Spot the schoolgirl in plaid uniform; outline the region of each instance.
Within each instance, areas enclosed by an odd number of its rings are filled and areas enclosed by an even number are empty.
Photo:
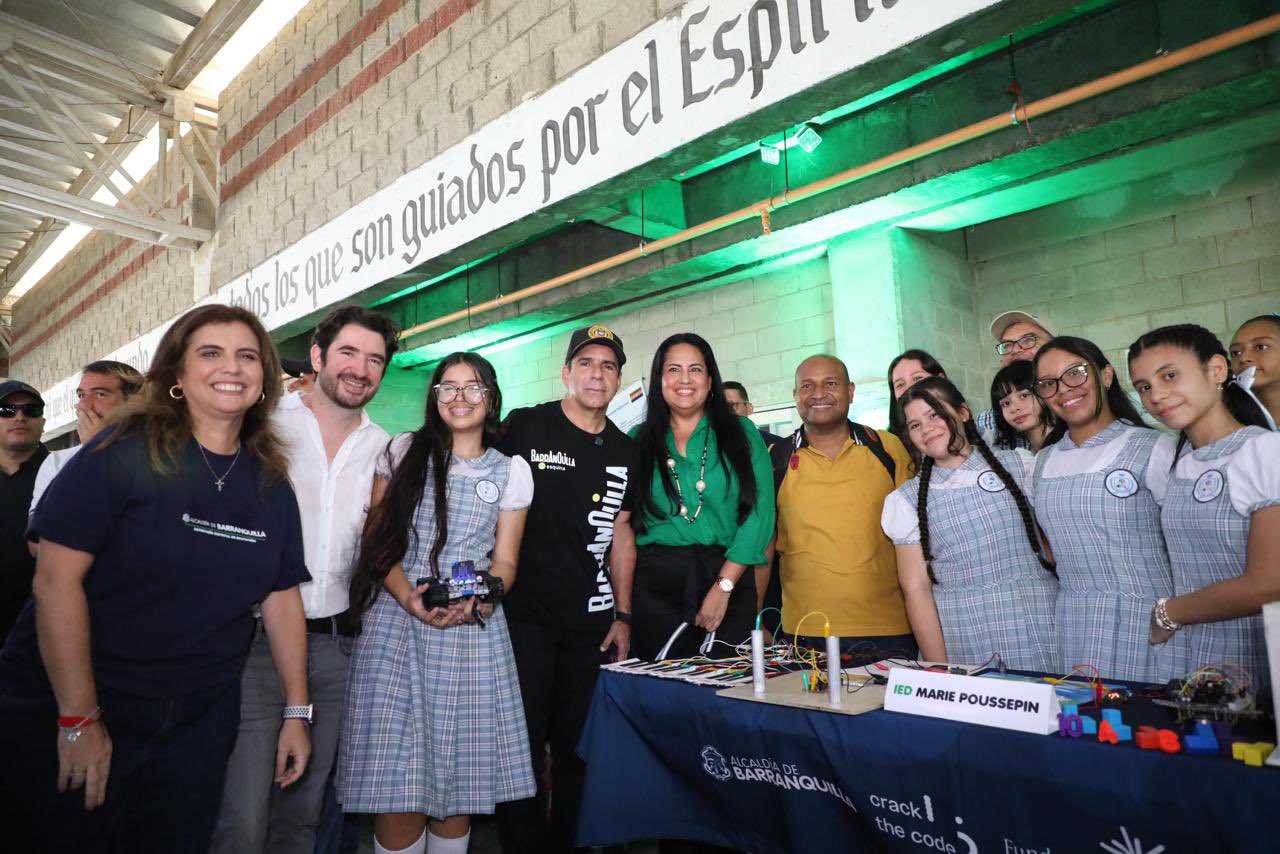
[[[375,851],[435,852],[466,852],[470,814],[493,812],[496,803],[531,797],[535,790],[522,703],[507,626],[501,606],[480,605],[471,599],[442,608],[426,609],[417,580],[432,576],[447,578],[456,562],[468,561],[512,584],[525,514],[532,498],[532,476],[524,459],[506,457],[489,444],[496,434],[501,398],[491,365],[476,355],[461,353],[445,358],[433,377],[424,428],[395,438],[379,468],[370,520],[352,585],[352,603],[369,603],[353,653],[339,763],[338,797],[346,812],[375,813]],[[436,438],[451,436],[449,446]],[[437,477],[442,461],[446,477]]]
[[[1174,440],[1144,426],[1140,415],[1121,389],[1113,368],[1098,348],[1084,339],[1062,336],[1045,345],[1036,356],[1036,392],[1067,425],[1067,435],[1037,455],[1032,487],[1036,516],[1053,549],[1060,585],[1056,611],[1060,653],[1064,668],[1086,664],[1095,666],[1104,678],[1159,683],[1186,673],[1185,644],[1177,642],[1154,648],[1147,643],[1151,610],[1159,598],[1172,595],[1172,573],[1159,521],[1173,455]]]
[[[1163,645],[1177,632],[1189,645],[1189,668],[1228,663],[1242,666],[1259,682],[1269,681],[1261,605],[1280,598],[1280,434],[1269,431],[1262,406],[1232,375],[1225,350],[1211,331],[1192,324],[1155,329],[1139,338],[1129,350],[1130,375],[1146,410],[1168,427],[1179,431],[1176,461],[1162,507],[1161,521],[1173,569],[1175,595],[1158,603],[1151,616],[1150,643]]]
[[[1042,556],[1026,494],[1032,457],[1025,451],[992,451],[981,438],[959,391],[946,379],[928,378],[909,388],[899,400],[905,440],[922,473],[887,496],[881,526],[897,547],[899,572],[914,632],[926,659],[979,664],[997,652],[1009,667],[1047,672],[1060,671],[1054,621],[1057,582]]]

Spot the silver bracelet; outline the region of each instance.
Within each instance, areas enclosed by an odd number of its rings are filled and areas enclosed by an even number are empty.
[[[1154,617],[1157,624],[1161,629],[1170,632],[1175,632],[1181,628],[1182,624],[1173,621],[1169,616],[1167,612],[1167,607],[1168,597],[1163,597],[1158,599],[1153,611]]]
[[[297,719],[303,720],[308,723],[312,723],[314,705],[309,704],[307,705],[286,705],[282,711],[282,720]]]

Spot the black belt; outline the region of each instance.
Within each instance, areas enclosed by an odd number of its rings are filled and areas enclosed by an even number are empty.
[[[345,637],[354,637],[356,633],[350,611],[345,611],[336,615],[320,618],[309,618],[305,620],[307,632],[328,635],[336,634]]]

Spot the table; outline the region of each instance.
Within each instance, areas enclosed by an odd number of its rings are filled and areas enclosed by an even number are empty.
[[[588,763],[578,844],[601,845],[656,838],[692,839],[761,854],[792,852],[930,851],[945,854],[1062,854],[1087,851],[1132,854],[1277,850],[1265,818],[1280,809],[1280,769],[1248,767],[1225,758],[1172,755],[1086,740],[1033,735],[878,710],[856,717],[720,698],[713,689],[667,680],[602,671],[578,751]],[[1148,702],[1140,714],[1165,714]]]

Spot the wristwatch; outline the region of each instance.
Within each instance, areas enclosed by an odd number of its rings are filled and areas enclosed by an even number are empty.
[[[282,720],[299,719],[303,720],[309,724],[312,723],[314,706],[312,703],[305,705],[301,705],[285,706],[282,711]]]
[[[624,612],[619,610],[615,610],[615,620],[626,625],[632,625],[632,614],[628,612]]]
[[[719,576],[717,579],[717,586],[724,592],[729,593],[733,591],[735,587],[735,583],[731,580],[723,576]]]

